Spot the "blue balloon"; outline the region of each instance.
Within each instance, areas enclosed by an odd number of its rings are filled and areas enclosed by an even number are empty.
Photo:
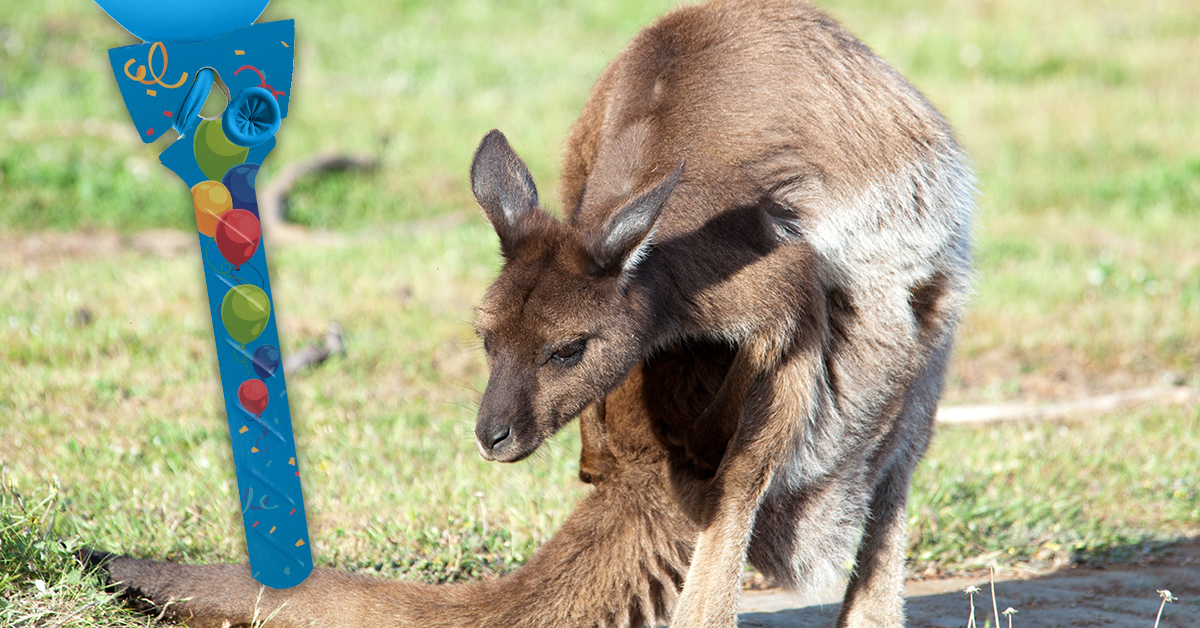
[[[252,147],[261,144],[274,136],[280,126],[281,112],[278,104],[271,92],[261,87],[256,86],[244,89],[232,97],[222,116],[222,128],[226,135],[234,144],[244,147]]]
[[[202,68],[196,73],[196,77],[172,119],[172,126],[180,136],[187,134],[195,124],[199,123],[203,119],[198,115],[208,97],[215,81],[216,73],[210,68]]]
[[[265,8],[269,0],[96,0],[97,4],[111,17],[132,34],[147,42],[197,43],[217,38],[235,29],[253,24]]]
[[[244,163],[233,167],[224,174],[221,182],[229,192],[232,198],[232,208],[237,209],[244,209],[259,217],[255,186],[256,177],[259,171],[259,165],[250,163]]]
[[[253,357],[253,368],[258,377],[264,379],[271,377],[277,370],[280,364],[280,352],[276,347],[269,345],[261,345],[254,350]]]

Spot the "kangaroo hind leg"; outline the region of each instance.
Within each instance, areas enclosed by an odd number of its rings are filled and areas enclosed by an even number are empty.
[[[931,438],[936,407],[942,390],[944,373],[951,344],[947,342],[936,350],[907,392],[904,408],[873,462],[874,488],[870,500],[862,538],[837,624],[839,628],[879,627],[896,628],[904,625],[904,592],[906,551],[908,542],[906,509],[912,475]]]
[[[905,555],[907,542],[906,517],[906,503],[911,470],[894,467],[887,471],[876,486],[870,502],[869,513],[857,555],[855,568],[850,580],[837,624],[838,628],[898,628],[904,625],[903,599],[905,575]]]

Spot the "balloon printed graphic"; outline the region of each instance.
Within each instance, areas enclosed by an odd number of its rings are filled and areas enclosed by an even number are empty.
[[[221,180],[224,174],[231,168],[243,163],[249,154],[249,149],[235,144],[229,140],[222,129],[221,120],[203,120],[195,127],[193,145],[196,162],[200,169],[207,178],[213,180]]]
[[[223,298],[220,310],[220,316],[230,337],[243,345],[252,342],[263,332],[270,317],[271,306],[266,294],[260,287],[247,284],[232,287]]]
[[[280,352],[275,346],[269,345],[262,345],[255,349],[253,356],[253,368],[255,372],[260,378],[265,379],[271,377],[276,371],[280,364]]]
[[[238,389],[239,402],[246,411],[255,416],[260,416],[267,407],[269,399],[269,394],[266,386],[261,380],[255,379],[250,379],[243,382]]]
[[[255,190],[255,183],[259,168],[258,164],[244,163],[233,167],[223,176],[221,182],[231,195],[234,208],[246,210],[258,217],[258,208]]]
[[[253,24],[269,0],[96,0],[103,10],[145,42],[111,49],[107,55],[120,95],[143,143],[155,142],[172,128],[178,136],[160,156],[161,163],[181,178],[191,192],[213,329],[222,394],[239,494],[247,496],[236,505],[242,518],[251,577],[270,588],[285,589],[305,581],[313,567],[296,444],[291,419],[277,330],[273,321],[272,294],[255,189],[259,166],[275,146],[277,130],[288,111],[295,58],[295,23],[290,20]],[[200,114],[213,89],[219,89],[229,101],[221,115],[208,120]]]
[[[223,214],[218,221],[215,231],[215,239],[219,250],[224,258],[238,269],[253,256],[259,245],[261,238],[261,226],[257,218],[248,211],[240,209],[233,209]]]
[[[214,181],[204,181],[195,185],[191,190],[195,209],[198,230],[203,234],[209,237],[214,237],[219,218],[232,208],[233,196],[224,184]]]

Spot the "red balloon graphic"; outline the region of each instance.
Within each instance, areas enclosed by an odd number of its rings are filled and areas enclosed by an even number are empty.
[[[269,398],[267,387],[260,379],[250,379],[243,382],[238,389],[238,394],[239,400],[244,409],[255,416],[260,416],[266,408]]]
[[[223,257],[237,268],[251,258],[259,245],[261,237],[261,226],[257,218],[249,211],[242,209],[233,209],[221,215],[215,231],[215,239],[218,247]]]

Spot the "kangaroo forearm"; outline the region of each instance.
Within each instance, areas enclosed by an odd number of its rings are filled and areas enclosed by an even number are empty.
[[[759,507],[776,473],[780,471],[795,441],[796,431],[809,423],[808,418],[820,411],[823,401],[814,382],[820,382],[821,345],[818,339],[812,338],[792,348],[770,376],[752,380],[743,398],[741,422],[714,479],[710,494],[719,498],[711,520],[699,536],[696,552],[688,573],[687,584],[671,626],[727,626],[735,624],[740,578]]]
[[[673,627],[736,625],[737,602],[744,562],[753,527],[754,515],[769,478],[763,478],[760,487],[729,485],[733,483],[754,483],[742,474],[725,474],[725,479],[734,481],[724,483],[721,502],[713,519],[699,536],[695,553],[686,578],[687,585],[671,623]],[[729,494],[728,489],[739,490],[747,487],[749,492]]]
[[[773,474],[774,465],[769,461],[752,460],[744,454],[723,463],[716,479],[713,494],[720,495],[720,501],[710,522],[699,536],[694,556],[687,575],[687,585],[671,623],[673,627],[736,625],[737,602],[742,572],[754,525],[755,514]]]

